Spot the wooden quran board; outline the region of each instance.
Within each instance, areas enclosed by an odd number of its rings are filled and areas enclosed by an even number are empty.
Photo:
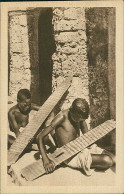
[[[29,123],[25,128],[16,139],[14,143],[13,143],[8,152],[8,166],[9,166],[14,163],[15,163],[18,158],[23,151],[30,142],[35,135],[38,130],[47,117],[55,106],[59,101],[63,95],[69,87],[71,83],[72,79],[72,76],[71,76],[67,78],[66,79],[66,80],[62,82],[60,86],[58,87],[57,88],[51,95],[43,105],[37,112]]]
[[[55,165],[56,166],[66,160],[73,156],[82,150],[95,142],[99,139],[101,138],[114,129],[115,129],[116,125],[115,121],[111,120],[109,120],[107,121],[91,130],[90,130],[82,136],[79,137],[65,145],[60,148],[57,149],[53,154],[49,155],[49,158],[54,161]],[[21,175],[26,178],[26,180],[30,181],[33,180],[42,175],[45,173],[45,170],[43,166],[42,159],[40,159],[40,160],[29,165],[21,170]]]
[[[93,176],[91,176],[87,177],[82,171],[72,169],[67,166],[63,165],[61,165],[61,167],[56,168],[53,173],[45,174],[44,175],[37,178],[32,181],[28,181],[24,178],[23,178],[21,174],[21,170],[32,163],[37,161],[37,157],[35,155],[39,154],[38,153],[37,151],[32,151],[28,153],[26,153],[15,163],[11,165],[11,177],[9,177],[8,184],[6,184],[10,186],[10,179],[16,186],[28,186],[28,188],[31,187],[31,188],[35,186],[46,187],[47,189],[47,186],[69,186],[74,184],[75,185],[78,187],[81,186],[92,186],[90,185],[97,186],[105,185],[110,186],[114,185],[116,178],[116,174],[112,171],[114,170],[109,169],[103,172],[99,171],[94,171]],[[7,178],[8,180],[8,176],[9,176],[8,174]]]

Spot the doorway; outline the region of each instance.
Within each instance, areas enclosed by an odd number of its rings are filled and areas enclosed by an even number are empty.
[[[56,48],[54,38],[54,33],[52,23],[52,19],[53,15],[52,8],[42,8],[42,10],[40,12],[38,24],[38,38],[39,64],[39,89],[40,105],[42,105],[52,93],[52,75],[53,67],[52,56],[55,51]]]

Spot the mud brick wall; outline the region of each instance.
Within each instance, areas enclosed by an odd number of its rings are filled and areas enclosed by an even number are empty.
[[[16,98],[17,93],[19,89],[23,88],[27,88],[30,89],[31,78],[30,65],[29,49],[28,40],[28,33],[27,22],[26,11],[11,11],[13,12],[9,12],[9,18],[8,27],[9,31],[8,32],[9,52],[9,76],[9,95],[13,97],[14,98]]]
[[[87,42],[86,33],[86,29],[85,10],[84,8],[80,8],[76,7],[78,8],[54,8],[53,11],[53,18],[54,32],[56,47],[56,51],[53,55],[52,57],[53,63],[53,89],[65,78],[70,74],[74,75],[73,76],[73,81],[71,86],[69,90],[69,93],[66,99],[63,107],[67,107],[71,105],[72,101],[77,97],[81,97],[86,99],[89,103],[89,96],[88,98],[89,93],[88,84],[88,66],[87,53],[87,49],[86,40]]]

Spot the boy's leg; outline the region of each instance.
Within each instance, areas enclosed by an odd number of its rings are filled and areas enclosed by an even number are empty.
[[[110,156],[113,161],[114,164],[116,164],[116,159],[114,154],[106,150],[105,149],[102,153],[102,154],[106,154],[106,155]]]
[[[101,155],[97,154],[91,154],[92,159],[91,168],[95,168],[101,170],[105,170],[113,166],[115,162],[114,161],[112,157],[111,155],[110,157],[110,155],[105,152],[107,151],[104,151]]]
[[[10,135],[8,135],[8,150],[10,147],[14,142],[16,138]]]
[[[91,154],[89,150],[89,148],[88,150],[87,148],[83,150],[74,156],[69,159],[63,162],[68,166],[72,168],[77,169],[83,170],[81,171],[83,172],[88,176],[90,176],[94,171],[94,169],[89,168],[91,167],[92,159]]]
[[[55,146],[51,140],[48,135],[46,137],[45,135],[44,141],[44,145],[50,146],[49,147],[49,149],[48,150],[52,152],[55,150]]]
[[[110,167],[113,166],[114,162],[113,157],[114,159],[113,154],[110,153],[106,151],[95,146],[94,147],[93,145],[92,150],[87,148],[78,153],[77,155],[64,162],[67,166],[74,168],[83,169],[86,175],[87,174],[89,176],[93,173],[94,169],[105,170]]]

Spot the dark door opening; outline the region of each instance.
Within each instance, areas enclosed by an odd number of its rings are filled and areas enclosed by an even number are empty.
[[[39,56],[39,88],[40,104],[42,105],[52,93],[52,72],[53,68],[52,55],[55,51],[56,48],[54,38],[53,32],[52,19],[53,15],[52,8],[43,8],[40,13],[39,17],[38,26],[38,38]]]

